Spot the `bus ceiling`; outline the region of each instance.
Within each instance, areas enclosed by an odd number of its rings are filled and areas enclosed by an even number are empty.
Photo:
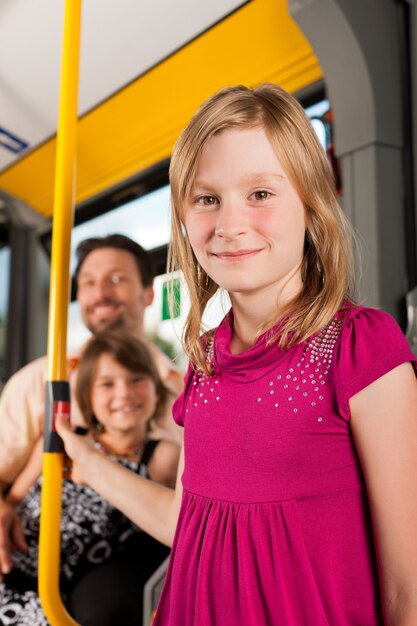
[[[276,82],[295,93],[323,79],[321,68],[307,40],[289,14],[286,0],[214,0],[207,2],[161,0],[153,4],[120,0],[86,0],[83,5],[79,99],[76,204],[85,202],[168,157],[174,141],[198,105],[215,90],[227,84],[256,84],[266,81]],[[52,214],[60,51],[64,1],[46,0],[41,3],[5,3],[0,10],[0,73],[4,86],[0,95],[0,189],[30,206],[41,215],[49,218]]]

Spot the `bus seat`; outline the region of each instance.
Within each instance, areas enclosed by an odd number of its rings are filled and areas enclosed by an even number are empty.
[[[150,626],[152,622],[165,578],[169,560],[169,555],[150,577],[145,584],[143,590],[143,626]]]

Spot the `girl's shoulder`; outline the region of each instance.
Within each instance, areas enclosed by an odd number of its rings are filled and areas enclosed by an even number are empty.
[[[365,329],[370,326],[378,326],[381,330],[388,331],[393,330],[397,333],[397,329],[402,332],[397,322],[392,315],[381,309],[363,306],[361,305],[347,305],[336,314],[335,319],[338,319],[342,321],[344,327],[353,326]]]
[[[345,308],[336,314],[334,321],[338,324],[340,333],[340,352],[346,355],[350,354],[358,359],[370,359],[374,360],[379,357],[399,352],[404,352],[414,359],[406,339],[397,321],[388,313],[382,310],[358,305]]]
[[[374,360],[379,355],[390,354],[403,351],[413,357],[403,332],[398,323],[390,314],[382,310],[358,305],[347,307],[335,315],[335,322],[339,328],[341,349],[348,353],[354,353],[357,359],[370,357]]]
[[[160,440],[154,450],[148,464],[149,476],[152,480],[170,487],[174,487],[175,485],[177,471],[181,449],[179,445],[175,442],[166,440]]]
[[[416,360],[398,323],[389,313],[378,309],[360,306],[354,306],[345,309],[337,314],[335,320],[338,320],[339,330],[339,337],[334,352],[334,363],[337,392],[342,405],[346,407],[346,417],[348,414],[347,400],[356,393],[396,367],[406,362],[411,362],[416,369]]]
[[[189,362],[187,371],[184,378],[184,382],[183,391],[175,401],[172,408],[172,415],[175,423],[182,427],[184,426],[184,414],[187,401],[194,379],[196,375],[204,375],[190,362]]]
[[[185,407],[191,388],[192,384],[197,384],[195,377],[204,380],[207,375],[199,369],[189,360],[188,368],[184,378],[184,383],[182,392],[174,402],[172,411],[174,421],[180,426],[184,426],[184,413]],[[215,339],[219,329],[229,325],[228,316],[226,317],[217,328],[212,329],[202,334],[200,338],[201,344],[206,356],[207,363],[212,364],[214,357],[214,347]]]

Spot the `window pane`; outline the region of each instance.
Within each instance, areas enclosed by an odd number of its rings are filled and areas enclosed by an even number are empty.
[[[152,340],[181,367],[185,370],[187,363],[182,349],[181,338],[185,322],[189,309],[189,301],[186,287],[181,272],[175,274],[180,280],[181,291],[180,298],[180,315],[174,319],[163,319],[164,301],[163,303],[164,285],[169,277],[165,274],[157,277],[154,282],[155,297],[153,304],[146,309],[145,318],[145,327],[146,335]],[[219,290],[208,304],[203,320],[205,330],[217,327],[230,307],[230,299],[226,292]]]
[[[324,100],[304,109],[305,110],[311,121],[313,127],[318,137],[320,142],[325,150],[328,148],[330,139],[329,134],[329,124],[325,120],[325,115],[330,110],[329,100]]]
[[[170,226],[169,197],[170,193],[169,186],[165,186],[157,190],[77,226],[73,228],[71,248],[71,272],[73,272],[76,263],[75,254],[75,249],[81,241],[90,237],[99,237],[116,233],[125,235],[136,241],[146,249],[152,249],[167,244],[169,238]]]

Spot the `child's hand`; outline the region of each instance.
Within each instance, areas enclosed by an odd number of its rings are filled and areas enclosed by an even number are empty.
[[[24,535],[22,523],[15,511],[14,507],[9,503],[2,499],[0,502],[0,583],[3,579],[3,574],[9,573],[13,566],[11,557],[14,550],[27,550],[27,546]]]
[[[86,482],[86,470],[88,465],[97,453],[94,447],[92,439],[87,436],[74,433],[71,428],[66,418],[62,416],[58,416],[56,422],[56,427],[57,431],[64,443],[66,455],[72,460],[71,480],[78,483],[82,484]]]

